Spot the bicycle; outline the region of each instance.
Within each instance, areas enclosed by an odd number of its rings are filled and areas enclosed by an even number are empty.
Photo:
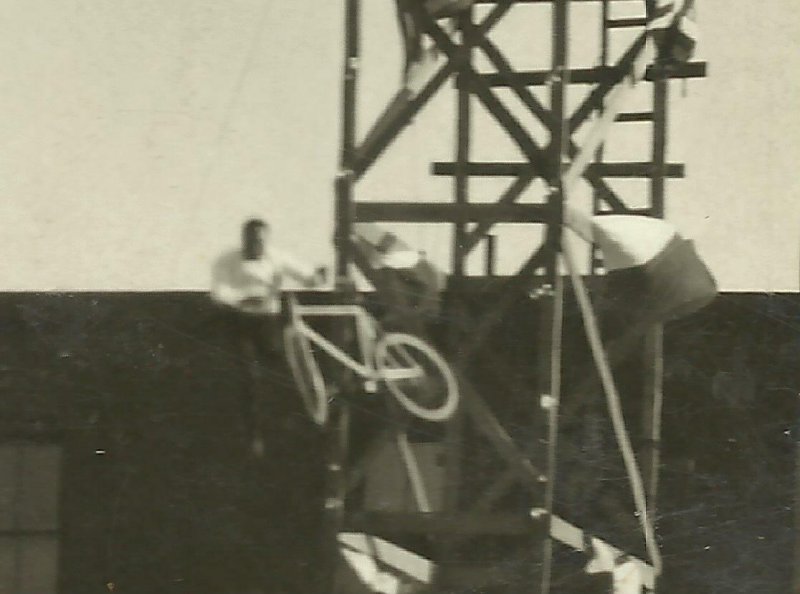
[[[425,341],[414,335],[397,332],[383,332],[375,319],[361,305],[308,305],[299,303],[294,294],[287,297],[288,323],[284,330],[284,342],[287,361],[307,411],[316,424],[324,426],[328,417],[329,391],[314,352],[314,346],[359,376],[364,380],[365,393],[377,393],[379,384],[384,384],[389,392],[406,411],[426,421],[439,422],[449,419],[457,408],[459,397],[457,382],[451,369],[442,356]],[[306,321],[307,317],[352,318],[355,323],[356,342],[361,358],[349,354],[311,327]]]

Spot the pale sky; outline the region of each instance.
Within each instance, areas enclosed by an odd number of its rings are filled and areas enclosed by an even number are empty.
[[[0,144],[0,210],[5,226],[0,290],[144,290],[205,289],[210,262],[220,251],[237,243],[240,220],[258,213],[273,222],[278,243],[311,263],[331,263],[332,182],[337,167],[344,0],[4,0],[0,39]],[[687,83],[672,82],[670,160],[686,162],[688,178],[669,182],[667,215],[684,234],[694,239],[724,290],[797,290],[800,265],[800,185],[795,174],[800,118],[795,106],[800,95],[800,11],[795,0],[699,0],[702,39],[697,58],[709,61],[709,77]],[[419,117],[358,187],[358,198],[450,200],[450,182],[427,175],[429,161],[453,159],[453,92],[451,84]],[[400,76],[399,42],[390,0],[365,0],[360,125],[362,134],[394,91]],[[494,37],[519,68],[543,67],[548,63],[549,37],[536,33],[537,19],[547,19],[546,7],[517,6]],[[595,8],[574,7],[572,65],[589,66],[597,53]],[[519,159],[508,141],[484,116],[476,115],[475,160]],[[512,269],[534,242],[529,230],[516,228],[500,236],[501,271]],[[609,158],[646,160],[647,143],[644,135],[620,132],[610,139]],[[439,259],[447,259],[448,230],[406,228],[404,236]],[[497,183],[474,182],[475,199],[495,199]],[[622,196],[635,204],[639,186],[618,186]],[[540,199],[540,185],[526,198]],[[569,89],[574,102],[583,91]]]

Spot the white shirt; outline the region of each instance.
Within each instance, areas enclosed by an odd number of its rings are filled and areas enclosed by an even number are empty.
[[[565,205],[564,218],[565,224],[588,242],[596,242],[602,252],[605,268],[609,271],[631,268],[643,265],[655,258],[677,234],[677,230],[669,223],[661,219],[636,215],[615,215],[589,216],[568,205]]]
[[[309,267],[282,251],[271,248],[258,260],[243,260],[241,249],[228,250],[218,258],[212,268],[211,296],[214,301],[252,313],[275,314],[281,312],[280,295],[284,279],[287,275],[297,280],[302,281],[312,276],[313,272]],[[242,304],[243,299],[252,299],[254,303]]]
[[[605,266],[608,271],[635,267],[645,264],[657,256],[676,235],[676,230],[671,224],[663,220],[644,216],[624,215],[604,215],[593,217],[592,222],[595,239],[603,254]]]

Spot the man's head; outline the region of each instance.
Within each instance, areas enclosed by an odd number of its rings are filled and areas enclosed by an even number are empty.
[[[250,219],[244,223],[242,230],[242,246],[243,258],[247,260],[254,260],[262,257],[268,248],[270,227],[266,222],[261,219]]]

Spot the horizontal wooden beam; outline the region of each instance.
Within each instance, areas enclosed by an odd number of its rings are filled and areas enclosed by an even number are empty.
[[[596,163],[589,166],[589,170],[602,177],[621,178],[648,178],[658,174],[668,178],[681,178],[685,177],[685,168],[683,164],[675,163],[667,163],[663,165],[663,169],[660,169],[657,164],[648,162],[623,162],[619,163]]]
[[[647,162],[622,162],[620,163],[597,163],[589,165],[587,173],[604,177],[627,178],[648,178],[660,172],[657,169],[655,164]],[[465,164],[465,174],[476,177],[488,177],[501,176],[514,177],[522,175],[531,170],[531,164],[523,162],[472,162]],[[433,175],[442,176],[455,176],[457,163],[453,162],[435,162],[431,167]],[[670,163],[664,166],[663,173],[666,178],[683,178],[685,174],[684,164]]]
[[[631,112],[627,113],[621,113],[617,116],[615,121],[623,123],[628,122],[650,122],[654,121],[654,116],[653,112]]]
[[[362,532],[370,534],[393,533],[464,535],[522,535],[533,534],[534,530],[546,530],[545,524],[526,513],[495,512],[479,514],[472,513],[432,512],[379,512],[356,512],[348,514],[344,517],[342,530],[347,531]]]
[[[598,217],[599,216],[621,214],[631,215],[650,216],[654,216],[653,208],[627,208],[624,212],[615,210],[610,208],[605,208],[596,213]]]
[[[568,76],[569,82],[575,84],[593,84],[607,82],[616,82],[629,72],[614,66],[598,66],[590,68],[579,68],[570,70]],[[675,79],[702,78],[706,76],[707,66],[706,62],[690,62],[685,64],[674,66],[668,68],[652,66],[647,69],[645,79],[651,82],[662,78]],[[552,71],[520,71],[513,74],[514,81],[530,86],[543,85],[548,84],[552,76]],[[512,85],[508,75],[497,72],[482,74],[481,78],[489,85],[493,87],[508,87]]]
[[[393,202],[356,202],[354,206],[354,222],[388,222],[433,223],[478,222],[488,221],[511,223],[543,223],[548,220],[546,204],[530,204],[510,203],[506,204],[490,203],[473,203],[467,204],[441,203]]]
[[[634,17],[632,18],[626,18],[610,19],[606,21],[606,26],[611,29],[625,28],[642,27],[646,25],[648,21],[646,17]]]

